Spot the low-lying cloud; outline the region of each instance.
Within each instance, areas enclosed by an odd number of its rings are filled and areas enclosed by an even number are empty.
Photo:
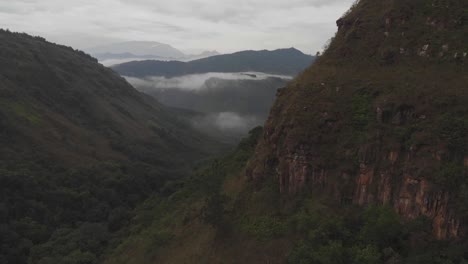
[[[233,73],[212,73],[194,74],[171,78],[159,77],[148,77],[144,78],[126,77],[127,81],[137,89],[154,97],[167,106],[187,110],[186,115],[188,121],[195,129],[219,139],[229,142],[236,142],[250,130],[255,127],[263,124],[275,97],[277,89],[283,87],[293,77],[255,72]]]
[[[197,129],[204,132],[211,134],[218,132],[233,137],[233,136],[242,135],[246,134],[252,128],[259,125],[262,121],[259,117],[247,115],[241,115],[237,113],[233,112],[222,112],[218,113],[211,113],[204,116],[199,117],[192,119],[192,125]]]
[[[140,78],[124,76],[128,82],[138,89],[142,89],[147,90],[148,88],[161,89],[167,89],[174,88],[186,90],[198,90],[207,88],[206,83],[209,79],[216,78],[226,80],[264,80],[268,78],[273,77],[289,80],[293,78],[290,76],[269,74],[257,72],[228,73],[220,73],[210,72],[210,73],[186,75],[178,77],[169,78],[158,76]]]

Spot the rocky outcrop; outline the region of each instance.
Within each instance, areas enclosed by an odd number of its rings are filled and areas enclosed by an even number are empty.
[[[275,177],[279,184],[279,190],[285,198],[300,193],[315,192],[342,203],[365,206],[371,204],[389,204],[405,219],[414,219],[420,216],[426,216],[432,219],[434,235],[440,239],[466,236],[466,219],[462,218],[458,207],[461,188],[452,182],[451,188],[436,182],[444,166],[456,165],[456,170],[447,169],[451,177],[441,182],[461,181],[468,187],[468,163],[467,148],[468,123],[463,123],[468,115],[466,85],[462,76],[468,76],[463,64],[467,45],[460,45],[466,37],[467,24],[464,14],[451,3],[446,6],[431,5],[424,2],[397,0],[361,0],[344,16],[337,21],[338,32],[323,55],[314,64],[287,87],[280,91],[264,130],[264,138],[257,147],[255,158],[250,161],[246,171],[247,176],[259,187],[267,177]],[[445,40],[442,35],[451,37]]]
[[[317,157],[310,152],[305,151],[305,146],[301,146],[296,150],[292,150],[289,154],[275,157],[278,159],[277,165],[272,168],[264,167],[260,171],[269,171],[276,175],[279,182],[279,190],[283,195],[290,196],[307,189],[322,193],[337,201],[364,206],[372,204],[389,204],[402,216],[406,219],[414,219],[422,215],[432,219],[434,235],[440,239],[460,237],[463,233],[461,220],[457,217],[451,203],[453,203],[449,192],[440,190],[426,179],[413,173],[409,164],[418,163],[414,158],[415,154],[393,150],[387,153],[381,152],[375,147],[363,146],[359,155],[359,168],[355,171],[320,168],[317,164]],[[248,174],[254,181],[266,175],[259,173],[255,174],[248,170]],[[383,169],[381,165],[382,163],[390,165]]]

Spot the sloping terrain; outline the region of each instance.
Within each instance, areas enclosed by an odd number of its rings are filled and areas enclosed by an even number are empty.
[[[139,210],[128,239],[106,254],[106,263],[409,263],[466,263],[468,259],[467,225],[468,207],[467,143],[468,129],[468,74],[466,63],[468,20],[468,2],[459,0],[428,1],[418,0],[361,0],[337,22],[339,30],[324,54],[307,70],[280,92],[263,131],[253,130],[248,145],[243,145],[232,155],[199,169],[197,177],[178,183],[179,187],[163,196],[155,197]]]
[[[214,56],[189,62],[171,61],[157,61],[151,60],[130,62],[112,66],[118,73],[125,76],[138,77],[156,76],[173,77],[191,74],[207,73],[212,72],[261,72],[275,74],[292,75],[296,75],[311,64],[315,60],[313,56],[307,55],[293,48],[288,49],[282,49],[271,51],[264,50],[260,51],[243,51],[231,54]]]
[[[175,114],[150,97],[138,92],[116,73],[98,64],[96,60],[85,54],[67,47],[51,44],[41,38],[0,30],[0,254],[0,263],[25,263],[29,259],[29,263],[79,263],[70,260],[92,263],[118,230],[131,218],[131,209],[149,195],[159,190],[166,180],[185,176],[196,161],[209,156],[219,149],[219,145],[194,131]],[[58,250],[54,243],[61,244],[64,248]]]
[[[258,146],[256,158],[249,167],[249,176],[256,181],[272,177],[278,178],[280,193],[292,195],[310,189],[319,191],[338,201],[360,205],[388,204],[406,219],[414,219],[421,215],[432,219],[435,236],[442,239],[466,235],[468,177],[467,173],[468,99],[468,71],[466,67],[468,17],[466,1],[451,0],[431,2],[423,1],[373,1],[361,0],[345,16],[337,21],[338,32],[325,54],[311,67],[280,94],[266,124],[264,139]]]

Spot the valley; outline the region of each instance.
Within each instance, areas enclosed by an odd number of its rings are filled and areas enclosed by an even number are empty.
[[[0,20],[5,23],[17,14],[32,14],[39,32],[70,34],[81,28],[87,31],[80,38],[98,39],[101,44],[84,51],[51,42],[42,37],[0,29],[0,264],[162,264],[196,263],[347,264],[445,264],[468,263],[468,39],[468,3],[464,0],[358,0],[342,16],[341,3],[320,1],[211,3],[181,0],[182,4],[117,1],[106,2],[106,16],[96,16],[91,6],[103,4],[79,1],[63,11],[46,0],[39,5],[33,1],[0,4]],[[290,47],[289,42],[319,50],[314,57],[294,48],[266,50],[272,46]],[[186,50],[233,50],[237,52],[203,52],[193,55],[163,43],[172,41]],[[336,33],[321,49],[306,38],[322,43],[330,21]],[[246,50],[248,43],[263,49]],[[8,24],[22,28],[23,21]],[[328,17],[340,13],[335,22]],[[137,39],[161,39],[158,42]]]

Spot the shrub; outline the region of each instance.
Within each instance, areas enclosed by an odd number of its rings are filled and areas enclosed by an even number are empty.
[[[352,97],[352,123],[354,128],[361,131],[366,129],[369,123],[371,116],[371,97],[365,91],[361,91]]]

